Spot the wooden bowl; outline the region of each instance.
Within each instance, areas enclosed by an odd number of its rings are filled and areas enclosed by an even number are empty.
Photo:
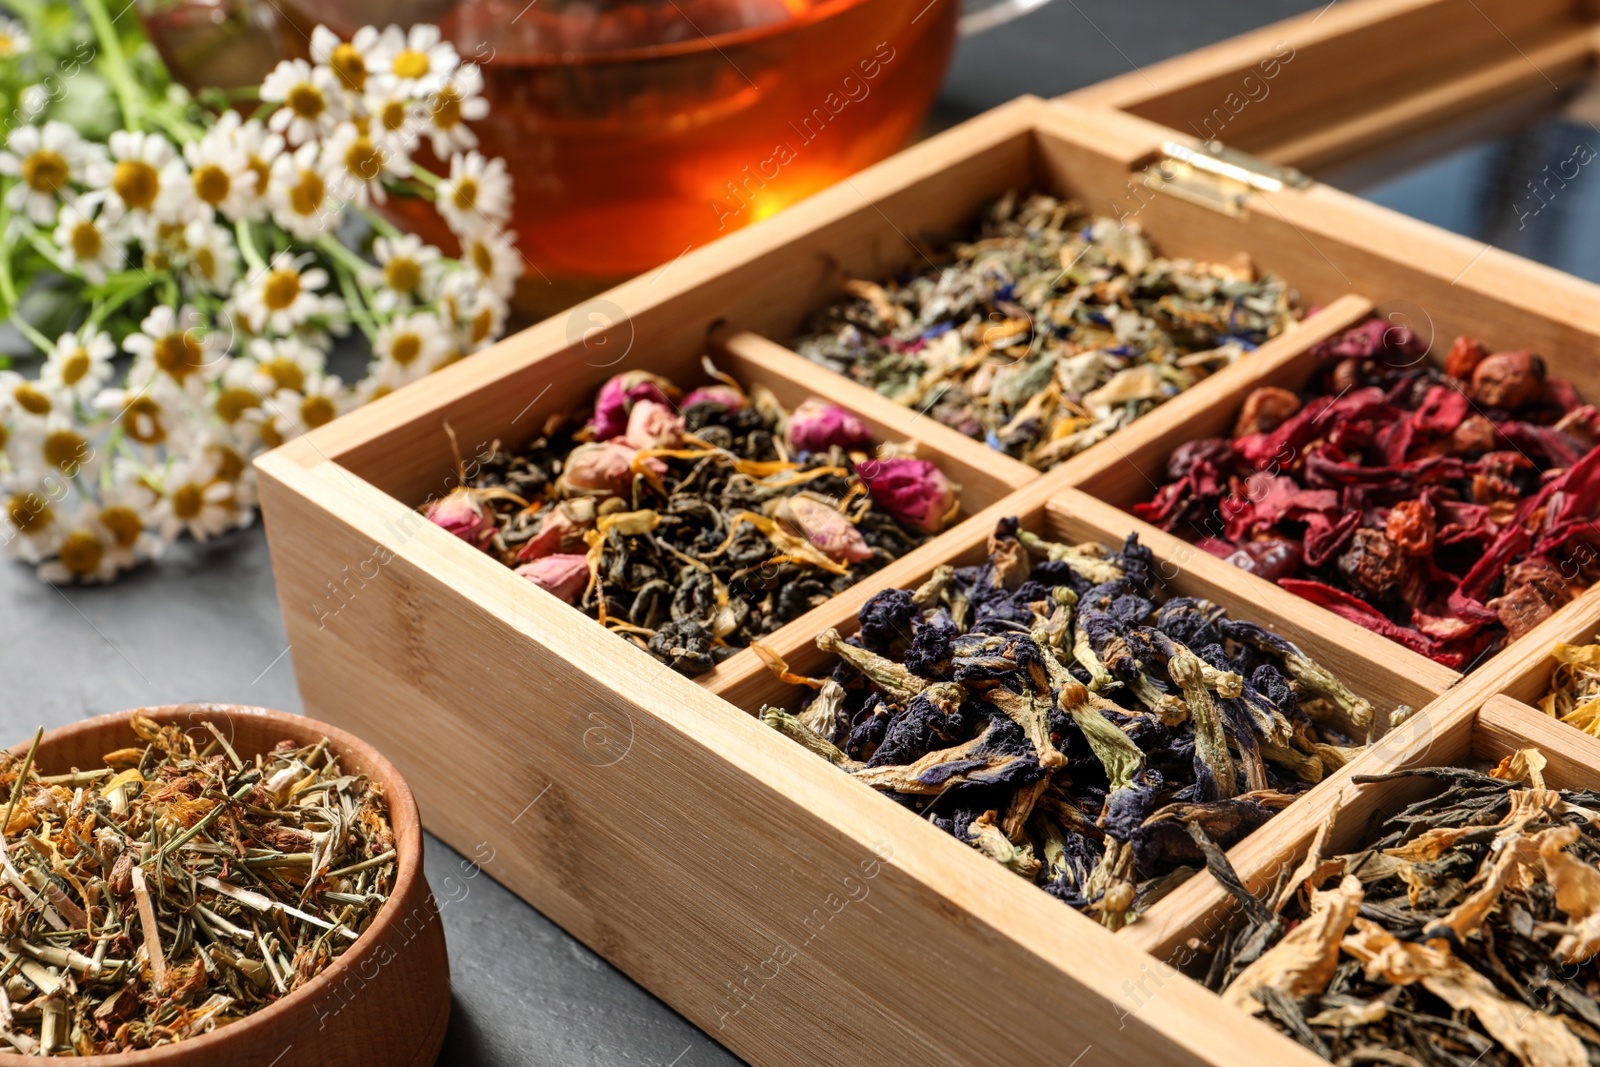
[[[414,796],[393,765],[367,743],[336,727],[285,712],[237,705],[198,703],[137,709],[148,718],[205,733],[200,725],[209,719],[246,761],[286,738],[304,746],[326,736],[345,771],[367,774],[385,790],[399,862],[393,893],[371,924],[340,958],[304,986],[262,1010],[212,1032],[154,1049],[62,1060],[94,1067],[285,1067],[289,1064],[315,1063],[322,1067],[422,1067],[434,1063],[444,1038],[450,1007],[448,960],[440,915],[424,877],[422,828]],[[138,743],[129,711],[95,718],[44,733],[35,765],[43,775],[100,767],[103,754]],[[39,1058],[0,1053],[0,1065],[42,1062]],[[26,742],[13,747],[12,752],[26,753]]]

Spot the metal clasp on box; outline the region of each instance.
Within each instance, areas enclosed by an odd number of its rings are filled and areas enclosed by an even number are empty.
[[[1195,147],[1176,141],[1165,141],[1161,147],[1162,158],[1143,170],[1146,186],[1233,216],[1244,215],[1247,198],[1252,191],[1276,192],[1285,187],[1303,188],[1312,184],[1312,179],[1296,168],[1272,164],[1212,140]]]

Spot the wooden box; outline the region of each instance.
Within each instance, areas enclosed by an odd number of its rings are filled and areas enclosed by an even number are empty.
[[[820,629],[849,629],[868,595],[916,583],[940,563],[973,560],[1000,516],[1061,538],[1118,541],[1134,530],[1152,547],[1173,590],[1207,597],[1291,637],[1385,710],[1404,703],[1421,711],[1229,852],[1242,874],[1257,886],[1301,853],[1326,818],[1377,803],[1354,775],[1419,762],[1484,757],[1535,742],[1571,773],[1598,773],[1596,742],[1499,696],[1535,699],[1553,640],[1591,637],[1600,618],[1600,593],[1586,594],[1465,678],[1138,521],[1125,510],[1176,445],[1230,424],[1244,395],[1260,384],[1302,384],[1314,343],[1396,302],[1424,310],[1437,336],[1474,333],[1493,346],[1534,348],[1589,398],[1600,397],[1600,288],[1312,184],[1250,164],[1239,183],[1199,166],[1149,168],[1198,143],[1175,124],[1183,109],[1255,62],[1262,42],[1296,39],[1295,73],[1321,71],[1298,91],[1294,122],[1348,145],[1499,96],[1528,80],[1509,68],[1462,85],[1450,63],[1418,66],[1420,46],[1388,52],[1372,43],[1394,33],[1473,56],[1488,38],[1475,16],[1542,42],[1535,55],[1584,65],[1595,38],[1584,7],[1541,0],[1353,1],[1150,70],[1150,86],[1123,79],[1059,102],[1024,98],[919,145],[773,218],[691,254],[272,452],[256,464],[280,597],[306,711],[376,741],[415,786],[429,828],[751,1063],[1316,1065],[1318,1058],[1223,1003],[1179,971],[1229,913],[1227,896],[1207,874],[1193,879],[1115,935],[768,729],[750,713],[788,694],[748,651],[690,681],[422,518],[415,507],[456,484],[447,421],[468,457],[495,441],[516,447],[619,370],[644,367],[689,384],[702,356],[790,402],[816,392],[858,411],[880,438],[912,439],[964,486],[965,521],[778,632],[769,643],[803,671]],[[1096,213],[1134,216],[1164,254],[1250,260],[1291,280],[1312,312],[1299,325],[1081,455],[1042,475],[805,361],[779,345],[836,292],[839,275],[882,278],[913,262],[912,236],[956,231],[1005,190],[1032,186],[1075,196]],[[1277,153],[1293,163],[1313,158],[1315,145]],[[1271,157],[1276,140],[1246,142]]]

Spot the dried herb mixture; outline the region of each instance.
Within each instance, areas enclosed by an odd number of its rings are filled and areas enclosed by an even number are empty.
[[[768,706],[763,721],[1054,895],[1119,929],[1198,869],[1205,855],[1190,833],[1225,847],[1237,842],[1350,757],[1374,725],[1375,709],[1287,640],[1203,600],[1162,596],[1152,555],[1134,536],[1115,552],[1097,544],[1048,544],[1006,519],[997,528],[982,566],[942,568],[920,589],[878,592],[861,609],[859,632],[847,640],[828,630],[816,643],[836,659],[829,677],[805,680],[766,653],[775,674],[816,688],[816,696],[796,714]]]
[[[927,540],[958,512],[958,491],[934,464],[888,444],[870,456],[871,434],[855,414],[813,397],[789,412],[764,387],[746,389],[707,366],[716,383],[684,393],[664,378],[642,371],[618,375],[601,387],[592,410],[552,419],[538,439],[515,452],[498,446],[455,492],[424,507],[428,517],[687,675],[701,674],[763,634],[768,634]]]
[[[1010,193],[990,207],[975,238],[928,251],[916,274],[882,285],[858,279],[845,283],[849,299],[821,310],[793,345],[804,355],[1038,469],[1048,469],[1088,447],[1276,335],[1295,320],[1292,293],[1276,276],[1258,277],[1243,259],[1228,264],[1160,258],[1135,225],[1087,215],[1079,204],[1043,195]]]
[[[1600,868],[1600,793],[1549,790],[1541,779],[1545,758],[1534,748],[1510,755],[1488,775],[1444,766],[1355,779],[1364,782],[1431,778],[1441,791],[1386,820],[1371,846],[1350,855],[1322,859],[1324,835],[1292,877],[1258,899],[1245,890],[1223,856],[1214,854],[1214,872],[1242,903],[1241,916],[1219,944],[1206,980],[1225,1000],[1257,1014],[1306,1047],[1339,1064],[1378,1063],[1427,1067],[1585,1067],[1600,1060]]]
[[[1595,519],[1600,507],[1600,417],[1565,381],[1548,377],[1542,359],[1525,351],[1491,353],[1474,338],[1457,338],[1441,368],[1426,362],[1427,345],[1410,331],[1375,318],[1315,347],[1324,368],[1303,395],[1269,386],[1249,395],[1231,437],[1189,441],[1169,457],[1166,486],[1133,510],[1142,517],[1322,606],[1450,667],[1467,668],[1536,625],[1600,576]]]
[[[105,754],[103,768],[41,777],[28,756],[4,756],[0,785],[9,793],[0,879],[0,1040],[24,1055],[95,1055],[153,1047],[204,1033],[259,1010],[303,985],[346,951],[390,896],[396,874],[395,843],[382,790],[364,776],[345,774],[325,740],[303,748],[286,741],[246,762],[211,722],[191,729],[207,743],[197,747],[188,732],[135,715],[132,726],[143,744]]]
[[[1539,702],[1540,708],[1546,713],[1593,736],[1600,736],[1600,644],[1572,645],[1556,644],[1552,654],[1557,661],[1549,691]]]

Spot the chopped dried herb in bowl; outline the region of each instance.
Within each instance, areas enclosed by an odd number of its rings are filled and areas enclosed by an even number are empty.
[[[821,310],[793,346],[802,354],[1042,471],[1064,461],[1276,335],[1295,320],[1292,294],[1276,276],[1258,277],[1243,259],[1228,264],[1159,258],[1136,226],[1086,214],[1076,202],[1010,193],[990,208],[974,238],[929,251],[926,269],[883,285],[855,279],[846,284],[849,299]]]
[[[1600,793],[1548,790],[1541,777],[1545,757],[1534,748],[1511,755],[1488,775],[1446,766],[1357,778],[1356,782],[1433,779],[1441,791],[1387,819],[1370,845],[1350,855],[1324,858],[1314,853],[1286,882],[1257,898],[1245,890],[1223,856],[1213,854],[1214,872],[1241,902],[1240,916],[1218,944],[1206,983],[1226,1000],[1263,1018],[1301,1044],[1336,1063],[1502,1067],[1584,1067],[1600,1060],[1600,896]]]
[[[1542,359],[1525,351],[1491,353],[1474,338],[1458,337],[1441,367],[1426,362],[1426,345],[1410,331],[1374,318],[1316,346],[1323,368],[1304,394],[1267,386],[1248,397],[1231,437],[1194,440],[1173,451],[1166,470],[1167,483],[1136,514],[1345,617],[1452,668],[1468,668],[1527,631],[1600,577],[1600,532],[1592,522],[1600,510],[1600,413],[1580,401],[1570,383],[1547,376]]]
[[[593,408],[550,420],[541,436],[523,449],[495,449],[451,494],[422,507],[432,521],[494,556],[533,583],[575,605],[683,674],[695,676],[925,542],[959,512],[958,491],[933,463],[910,454],[907,446],[883,445],[870,456],[871,436],[859,417],[815,397],[788,411],[760,385],[748,389],[708,368],[716,382],[684,393],[666,379],[643,371],[618,375],[600,388]]]
[[[0,889],[0,1041],[22,1055],[90,1056],[156,1047],[208,1032],[258,1011],[303,986],[341,956],[367,927],[393,891],[397,869],[395,842],[383,789],[364,775],[346,774],[326,740],[302,747],[286,740],[264,755],[242,760],[216,726],[204,721],[188,731],[134,714],[130,725],[142,744],[106,754],[101,768],[40,777],[34,754],[0,756],[0,786],[5,792],[3,876]]]
[[[816,695],[796,713],[763,707],[763,721],[1114,930],[1131,921],[1205,863],[1189,829],[1224,847],[1234,844],[1348,759],[1378,726],[1376,710],[1290,642],[1205,600],[1161,595],[1150,552],[1132,536],[1121,549],[1046,543],[1007,519],[999,525],[982,566],[941,568],[920,589],[880,591],[861,608],[859,633],[846,640],[830,629],[816,643],[836,664],[827,678],[803,679],[758,645],[779,678],[812,686]]]

